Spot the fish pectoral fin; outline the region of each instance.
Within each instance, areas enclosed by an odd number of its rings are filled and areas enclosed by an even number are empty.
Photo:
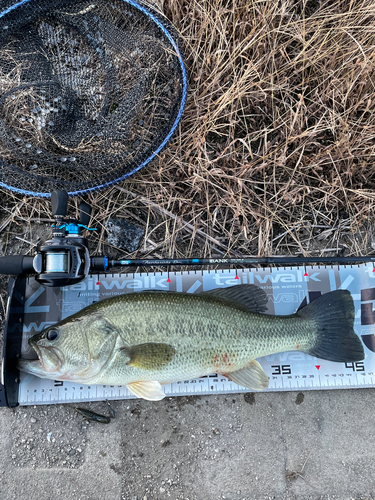
[[[175,350],[172,346],[164,343],[146,343],[137,345],[121,348],[121,352],[130,359],[126,363],[138,369],[151,370],[158,369],[164,367],[172,360]]]
[[[159,401],[165,397],[165,393],[162,391],[160,383],[156,381],[142,381],[136,382],[131,383],[126,386],[129,391],[133,393],[137,397],[152,401]]]
[[[264,371],[260,364],[256,360],[252,360],[245,368],[234,372],[229,373],[227,376],[231,380],[239,385],[249,389],[256,390],[262,390],[268,387],[269,383],[269,379],[267,375]]]

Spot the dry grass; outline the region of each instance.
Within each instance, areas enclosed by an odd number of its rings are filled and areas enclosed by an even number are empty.
[[[180,33],[187,60],[190,90],[185,113],[177,134],[155,162],[120,186],[125,192],[116,187],[90,196],[95,216],[93,221],[99,228],[95,250],[101,250],[106,237],[103,225],[110,216],[125,217],[146,228],[146,239],[138,255],[173,256],[240,254],[352,255],[371,252],[372,242],[371,222],[375,201],[375,97],[375,0],[179,0],[155,0]],[[30,200],[22,209],[24,219],[48,215],[49,205],[41,200]],[[9,211],[21,198],[3,193]],[[141,194],[142,200],[129,193]],[[79,200],[71,200],[72,206]]]

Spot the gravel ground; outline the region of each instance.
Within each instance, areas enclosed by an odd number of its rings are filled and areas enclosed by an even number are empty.
[[[356,390],[295,393],[275,393],[171,398],[155,403],[139,400],[119,401],[112,404],[117,416],[108,424],[88,423],[68,405],[0,409],[0,497],[4,500],[19,498],[46,500],[55,497],[69,500],[124,499],[128,500],[163,499],[204,500],[321,499],[354,500],[375,498],[375,435],[371,422],[373,411],[373,390]],[[81,405],[103,414],[108,414],[106,402]]]

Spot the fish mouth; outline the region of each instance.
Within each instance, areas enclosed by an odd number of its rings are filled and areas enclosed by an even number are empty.
[[[63,357],[61,352],[55,347],[50,347],[46,346],[40,347],[37,342],[37,340],[33,340],[34,337],[30,338],[28,343],[33,349],[38,357],[38,360],[19,360],[18,364],[21,369],[29,373],[33,373],[37,374],[41,377],[40,373],[53,374],[51,373],[59,372],[63,364]]]

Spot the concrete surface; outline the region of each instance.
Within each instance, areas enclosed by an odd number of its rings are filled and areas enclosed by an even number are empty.
[[[216,500],[310,499],[355,500],[375,498],[375,470],[374,391],[369,389],[323,391],[182,397],[169,398],[159,402],[136,400],[112,402],[116,417],[107,425],[92,422],[88,424],[68,405],[21,407],[14,410],[0,408],[0,500],[20,499],[43,500],[58,498],[66,500],[146,500],[155,499]],[[102,414],[108,414],[106,402],[80,404]]]

